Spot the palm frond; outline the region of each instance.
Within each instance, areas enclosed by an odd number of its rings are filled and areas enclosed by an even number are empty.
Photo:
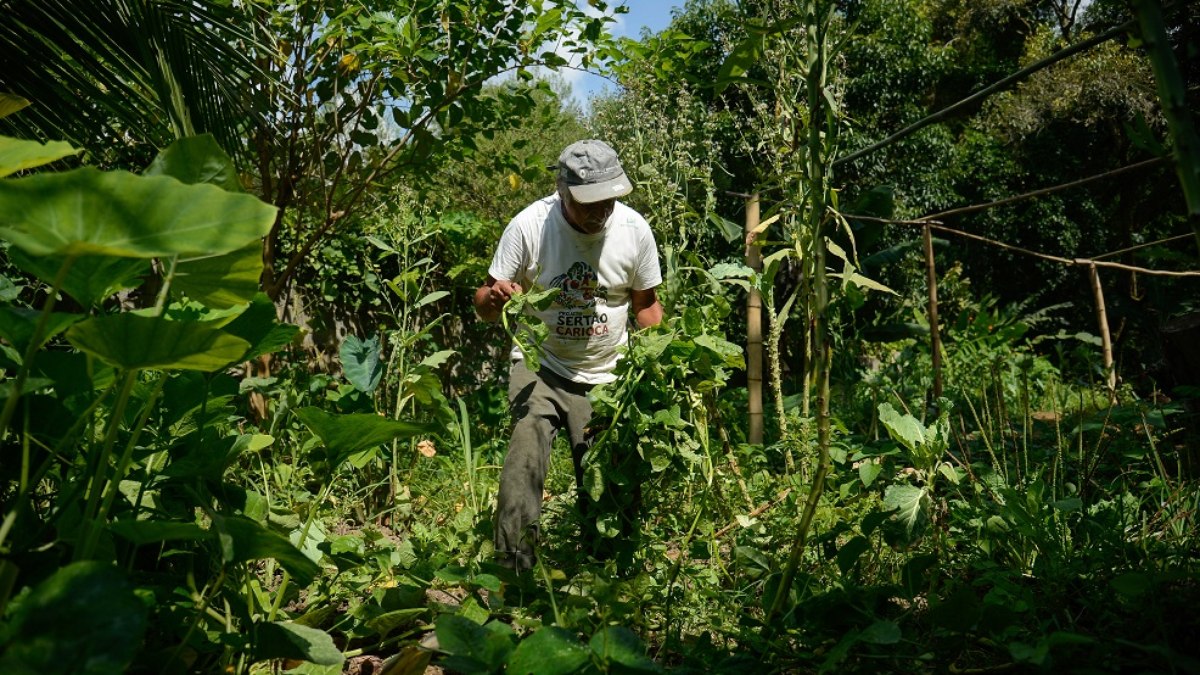
[[[241,154],[247,125],[254,123],[248,87],[267,76],[248,55],[265,50],[248,28],[249,18],[215,0],[0,0],[0,12],[5,18],[0,25],[0,91],[26,97],[32,104],[19,114],[0,120],[0,131],[20,136],[69,140],[100,157],[127,156],[139,147],[161,148],[178,136],[212,132],[231,155]]]

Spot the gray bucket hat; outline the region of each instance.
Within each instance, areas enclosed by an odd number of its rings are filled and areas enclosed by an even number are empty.
[[[567,186],[573,199],[580,203],[591,203],[626,196],[632,192],[632,186],[621,166],[615,150],[603,141],[592,139],[575,142],[563,150],[558,159],[558,176]]]

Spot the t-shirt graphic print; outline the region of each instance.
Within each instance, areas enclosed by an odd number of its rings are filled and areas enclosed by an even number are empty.
[[[605,227],[596,234],[583,234],[572,228],[563,217],[557,194],[531,204],[507,225],[488,272],[493,278],[519,282],[524,289],[546,288],[559,290],[549,308],[535,314],[547,325],[550,334],[543,345],[543,365],[574,381],[594,384],[611,381],[620,346],[627,342],[627,327],[632,291],[651,289],[662,283],[653,235],[645,219],[618,201]],[[520,350],[513,348],[513,358],[521,358]]]

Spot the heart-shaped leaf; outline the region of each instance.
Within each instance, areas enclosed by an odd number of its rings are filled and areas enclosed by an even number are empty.
[[[415,436],[429,431],[430,425],[389,419],[372,414],[352,414],[338,415],[327,413],[315,407],[308,407],[294,411],[298,418],[318,436],[329,451],[329,462],[333,471],[352,455],[398,439]]]
[[[262,244],[256,240],[242,248],[226,254],[181,260],[177,263],[172,283],[172,289],[184,293],[191,299],[212,308],[226,308],[249,303],[259,291],[260,279],[263,271]]]
[[[346,338],[341,347],[340,354],[343,370],[347,380],[357,389],[365,393],[372,393],[378,386],[381,380],[384,368],[380,358],[381,347],[378,335],[364,341],[353,335]]]
[[[164,175],[172,177],[186,184],[212,184],[231,192],[242,192],[237,169],[233,162],[220,146],[212,134],[203,134],[177,140],[161,152],[144,172],[146,176]]]
[[[103,171],[90,167],[65,172],[42,174],[0,182],[0,235],[32,255],[77,255],[96,254],[129,257],[201,256],[233,252],[266,235],[274,223],[276,208],[250,195],[231,193],[209,184],[186,185],[168,176],[139,176],[123,171]]]

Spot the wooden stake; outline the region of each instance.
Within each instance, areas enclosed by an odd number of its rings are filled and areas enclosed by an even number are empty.
[[[927,223],[923,229],[924,246],[927,270],[928,298],[928,319],[930,326],[930,334],[933,374],[934,374],[933,393],[934,402],[942,396],[943,388],[941,370],[941,355],[940,334],[938,322],[937,279],[932,243],[931,228]]]
[[[763,348],[762,325],[762,297],[759,291],[752,289],[747,300],[747,375],[748,399],[748,442],[752,444],[762,444],[764,423],[763,408]],[[758,227],[760,219],[760,207],[759,196],[756,192],[746,200],[746,218],[745,223],[746,237],[745,264],[758,273],[762,273],[762,262],[761,247],[752,243],[753,230]]]
[[[1115,403],[1116,397],[1116,387],[1117,381],[1113,358],[1111,338],[1102,287],[1096,264],[1090,264],[1088,268],[1090,281],[1094,299],[1099,330],[1102,342],[1103,363],[1107,377],[1107,386],[1109,390],[1110,403]]]

